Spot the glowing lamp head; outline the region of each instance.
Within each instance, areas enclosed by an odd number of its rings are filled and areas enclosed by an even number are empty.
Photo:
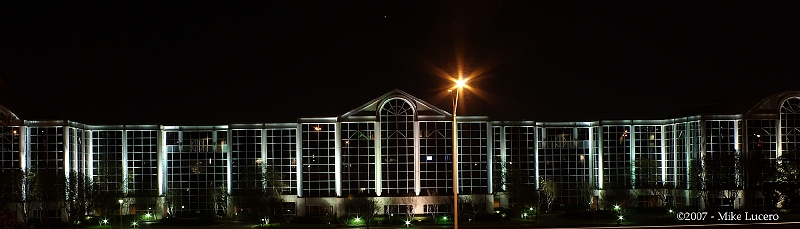
[[[459,79],[457,80],[456,81],[456,88],[460,89],[466,86],[466,80],[464,79]]]
[[[623,220],[623,216],[619,216],[618,218],[619,220]]]
[[[355,218],[355,222],[360,222],[361,219],[357,217]]]
[[[410,225],[410,221],[406,220],[405,223],[405,225]]]
[[[124,200],[120,199],[117,201],[121,204],[124,202],[122,201]]]

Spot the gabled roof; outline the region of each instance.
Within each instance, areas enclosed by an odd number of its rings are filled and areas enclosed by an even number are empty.
[[[792,97],[800,97],[800,91],[784,91],[773,95],[759,101],[750,110],[745,113],[746,117],[751,118],[777,118],[780,108],[785,100]]]
[[[684,117],[698,115],[743,115],[744,118],[753,119],[759,119],[763,118],[770,119],[776,119],[782,102],[787,98],[800,96],[800,91],[785,91],[771,95],[766,98],[738,99],[734,99],[714,102],[703,104],[688,108],[670,115],[670,118]]]
[[[399,89],[395,89],[358,107],[338,117],[338,121],[362,121],[377,120],[378,110],[385,101],[396,98],[404,99],[411,103],[418,118],[425,120],[438,119],[444,119],[453,116],[450,113],[431,104],[413,96]]]
[[[6,103],[0,106],[0,124],[11,125],[21,125],[23,121],[27,121],[34,120],[38,121],[47,120],[63,120],[34,109],[24,106],[18,106],[12,103]]]

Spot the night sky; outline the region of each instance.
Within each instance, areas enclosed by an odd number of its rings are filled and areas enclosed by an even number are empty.
[[[468,91],[460,106],[459,115],[488,115],[494,120],[585,121],[612,119],[662,119],[685,108],[717,100],[762,97],[784,90],[800,90],[800,2],[756,1],[752,4],[636,1],[454,2],[319,1],[283,3],[169,2],[128,3],[60,4],[33,3],[1,6],[0,51],[0,104],[13,103],[61,118],[89,124],[210,124],[295,122],[298,117],[339,116],[397,87],[446,110],[452,110],[447,88],[453,83],[443,77],[462,71],[476,90]]]

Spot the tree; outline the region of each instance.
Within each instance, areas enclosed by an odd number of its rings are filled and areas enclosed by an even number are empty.
[[[13,170],[3,170],[3,185],[4,189],[2,194],[4,200],[4,204],[8,204],[12,205],[15,211],[19,213],[22,219],[22,223],[24,227],[27,227],[29,223],[29,214],[33,204],[32,198],[28,196],[24,195],[25,190],[32,190],[34,173],[26,170],[15,169]]]
[[[404,210],[405,216],[408,221],[412,220],[415,215],[414,206],[417,201],[416,200],[418,197],[411,195],[407,195],[397,198],[396,197],[397,203],[398,203],[406,206]]]
[[[595,194],[595,190],[598,190],[598,187],[594,184],[587,182],[582,184],[581,189],[581,197],[583,201],[586,205],[587,209],[592,209],[592,205],[595,200],[594,199]]]
[[[536,180],[525,171],[516,166],[507,166],[506,182],[505,184],[507,193],[513,213],[517,218],[517,228],[521,224],[520,220],[523,210],[527,208],[532,208],[538,211],[544,199],[539,198],[542,190],[537,190],[535,184]]]
[[[474,197],[469,195],[464,195],[466,196],[459,196],[459,211],[460,216],[463,215],[470,215],[470,218],[475,218],[476,214],[483,209],[479,209],[479,207],[483,202],[480,201],[475,199]]]
[[[732,209],[735,199],[739,198],[739,193],[743,188],[742,177],[744,177],[741,160],[740,153],[736,151],[730,152],[710,152],[703,158],[704,182],[708,194],[707,198],[712,197],[718,198],[725,202],[713,204],[705,206],[708,208],[727,205]]]
[[[496,193],[492,193],[492,194],[496,194],[497,192],[501,192],[505,191],[506,185],[506,181],[508,177],[507,167],[506,163],[500,163],[499,167],[500,166],[499,170],[495,171],[492,172],[492,190]]]
[[[167,213],[168,217],[173,217],[175,213],[174,212],[177,206],[180,201],[181,191],[175,188],[170,185],[170,187],[164,195],[165,200],[165,204],[167,208]]]
[[[432,216],[435,220],[436,216],[437,218],[436,213],[441,212],[447,212],[452,213],[452,204],[451,206],[453,200],[452,196],[448,195],[442,195],[438,194],[435,190],[431,189],[427,189],[426,191],[430,199],[426,212],[432,212]]]
[[[777,190],[785,200],[783,202],[782,208],[796,208],[800,207],[800,152],[796,150],[784,152],[779,158],[779,162],[777,166],[778,175],[777,180]]]
[[[81,172],[71,172],[69,176],[63,179],[66,183],[64,193],[66,195],[65,199],[61,202],[61,207],[65,212],[70,225],[76,227],[79,217],[86,215],[89,210],[93,208],[96,203],[95,187],[90,178]]]
[[[233,193],[234,204],[241,209],[247,209],[259,219],[263,219],[265,223],[269,223],[271,216],[277,216],[283,212],[276,212],[275,209],[282,209],[283,198],[280,194],[282,189],[288,186],[280,180],[280,175],[270,167],[263,167],[259,166],[258,169],[252,169],[244,175],[246,182],[242,182],[242,187]]]
[[[556,183],[552,180],[543,178],[540,178],[539,189],[540,194],[539,195],[542,201],[541,201],[546,207],[546,211],[551,211],[552,205],[556,198],[558,193],[558,188]]]
[[[778,190],[778,184],[777,180],[780,175],[778,171],[776,160],[770,158],[769,152],[759,151],[752,151],[746,154],[748,160],[743,160],[743,167],[745,168],[746,176],[745,180],[747,181],[745,189],[749,189],[761,194],[764,199],[765,210],[772,211],[776,210],[777,204],[781,198],[781,194]]]
[[[65,201],[66,191],[66,178],[63,174],[59,174],[58,170],[51,169],[43,170],[38,170],[31,180],[32,184],[28,192],[26,192],[26,198],[30,198],[31,202],[38,209],[42,211],[42,217],[39,218],[41,224],[46,225],[49,229],[55,218],[59,218],[58,215],[62,202]]]
[[[636,161],[636,187],[641,195],[642,194],[646,197],[652,197],[657,198],[658,202],[655,206],[662,206],[667,207],[669,197],[675,192],[675,188],[674,184],[662,182],[660,174],[661,174],[661,170],[657,161],[647,158],[643,158]],[[644,205],[639,207],[645,207]]]
[[[709,192],[708,191],[705,184],[707,182],[705,181],[706,173],[703,164],[701,160],[691,160],[689,166],[689,188],[691,195],[705,201],[706,206],[710,205],[708,201]],[[699,204],[698,202],[693,204]],[[697,206],[698,209],[701,206]]]
[[[342,206],[348,214],[356,214],[356,221],[360,221],[363,220],[367,228],[369,228],[372,221],[379,211],[380,210],[380,206],[377,200],[374,197],[359,196],[355,197],[350,197],[343,200]]]
[[[214,206],[215,214],[217,214],[227,212],[227,205],[229,197],[230,196],[227,190],[226,183],[221,183],[221,184],[214,188],[212,195],[212,202],[215,203]]]
[[[625,215],[625,214],[629,208],[636,206],[637,198],[635,193],[629,189],[625,188],[615,187],[612,185],[608,185],[612,187],[602,190],[601,195],[601,204],[604,209],[608,209],[616,211],[620,216]]]

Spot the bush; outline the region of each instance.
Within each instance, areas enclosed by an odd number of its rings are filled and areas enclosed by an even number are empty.
[[[664,207],[635,207],[637,208],[633,208],[631,212],[637,213],[640,214],[653,214],[657,215],[662,214],[666,214],[668,213],[668,209]]]
[[[480,212],[482,213],[477,213],[476,212],[475,217],[473,220],[476,222],[496,221],[502,220],[502,215],[498,213],[491,213]]]
[[[581,211],[569,211],[556,217],[560,218],[578,220],[583,220],[604,219],[613,219],[617,218],[616,212],[612,210],[606,210],[588,211],[585,210]]]
[[[302,224],[326,224],[331,223],[336,221],[333,216],[299,216],[301,217],[297,217],[296,222]]]

